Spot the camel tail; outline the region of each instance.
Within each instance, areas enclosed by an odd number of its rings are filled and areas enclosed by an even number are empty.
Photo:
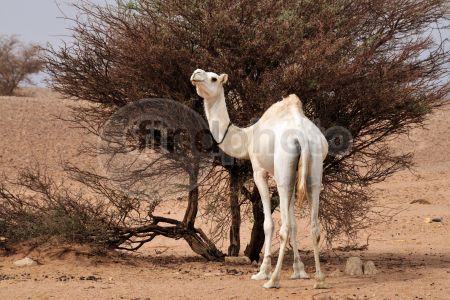
[[[308,175],[309,155],[309,146],[308,141],[305,141],[301,147],[301,151],[300,158],[298,162],[298,167],[297,171],[298,175],[297,186],[297,201],[299,202],[300,208],[302,208],[304,203],[307,191],[307,179]]]

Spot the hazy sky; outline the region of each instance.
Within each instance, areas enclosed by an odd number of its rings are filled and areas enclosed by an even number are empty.
[[[0,34],[16,34],[22,41],[38,43],[44,47],[47,43],[58,45],[63,39],[68,40],[70,21],[64,20],[64,15],[71,17],[76,16],[76,11],[71,4],[78,1],[62,0],[0,0]],[[90,0],[90,2],[98,4],[115,3],[115,0]],[[33,77],[35,83],[42,85],[43,73]]]
[[[35,42],[44,44],[47,42],[56,43],[69,33],[67,28],[71,23],[63,19],[64,15],[71,17],[75,16],[76,12],[71,4],[78,2],[74,0],[0,0],[0,33],[5,34],[17,34],[26,41]],[[115,3],[115,0],[89,0],[89,2],[98,4]]]
[[[38,43],[44,46],[48,43],[58,45],[64,39],[68,40],[70,21],[64,20],[64,15],[71,17],[75,16],[76,11],[70,4],[78,1],[74,0],[0,0],[0,34],[17,34],[24,42],[33,42]],[[114,3],[117,0],[90,0],[91,3],[101,4]],[[37,75],[33,80],[40,85],[43,85],[42,80],[44,75]],[[450,29],[441,32],[445,38],[450,39]],[[450,43],[447,43],[448,47],[450,47]]]

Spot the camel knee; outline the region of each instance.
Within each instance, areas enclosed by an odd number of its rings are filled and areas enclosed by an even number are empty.
[[[274,230],[274,225],[272,220],[271,219],[267,219],[265,220],[264,221],[264,230],[265,234],[272,234]]]
[[[293,221],[291,221],[289,225],[290,229],[290,231],[292,234],[296,234],[297,232],[297,223],[294,219]]]
[[[283,224],[280,229],[279,235],[280,233],[280,238],[281,242],[283,242],[287,241],[289,233],[289,226],[288,226],[285,224]]]
[[[311,225],[311,234],[313,239],[315,243],[318,243],[320,240],[320,224],[319,226],[318,222],[313,222]]]

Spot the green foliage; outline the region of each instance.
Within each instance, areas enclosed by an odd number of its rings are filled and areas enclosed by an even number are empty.
[[[135,0],[116,0],[117,2],[117,6],[119,10],[128,11],[138,10],[139,6],[137,1]]]

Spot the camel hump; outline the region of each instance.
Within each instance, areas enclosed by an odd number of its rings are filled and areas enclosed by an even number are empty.
[[[304,113],[303,112],[303,105],[299,97],[295,94],[290,94],[290,95],[284,98],[283,97],[283,102],[284,102],[288,105],[295,105],[299,108],[300,112]]]
[[[300,114],[304,115],[303,108],[302,104],[300,100],[295,94],[292,94],[275,103],[265,112],[261,118],[261,120],[271,120],[269,119],[279,120],[287,114],[293,113],[296,114],[300,113]]]

